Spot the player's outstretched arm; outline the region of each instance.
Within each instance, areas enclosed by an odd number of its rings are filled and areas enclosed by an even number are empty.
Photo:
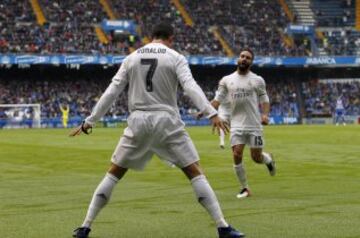
[[[90,134],[92,130],[92,126],[84,121],[80,125],[72,130],[69,135],[71,137],[73,137],[82,134],[80,133]]]
[[[211,104],[217,111],[219,106],[220,106],[220,102],[214,99],[214,100],[211,101]],[[202,112],[200,112],[196,114],[196,118],[197,120],[201,119],[204,115],[204,113]]]
[[[91,115],[86,118],[81,124],[70,132],[69,136],[73,137],[81,134],[82,133],[89,134],[92,132],[92,128],[95,124],[109,109],[118,96],[125,88],[128,83],[127,70],[126,71],[127,58],[125,58],[123,62],[115,76],[113,77],[112,81],[108,87],[100,98],[93,109]]]

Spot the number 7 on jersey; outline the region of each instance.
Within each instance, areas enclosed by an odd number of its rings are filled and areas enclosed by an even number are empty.
[[[146,59],[142,58],[141,60],[141,64],[144,65],[150,65],[149,69],[146,75],[146,91],[151,92],[153,91],[153,87],[152,80],[154,74],[158,63],[158,60],[155,58],[150,58]]]

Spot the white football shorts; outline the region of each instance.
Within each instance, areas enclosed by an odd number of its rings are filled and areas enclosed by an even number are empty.
[[[193,142],[184,128],[185,124],[181,119],[178,114],[165,111],[133,111],[128,119],[128,125],[115,150],[112,157],[111,162],[121,167],[137,170],[143,170],[154,154],[158,155],[158,157],[171,163],[180,168],[183,168],[199,160],[199,157]]]
[[[250,146],[250,148],[263,148],[264,146],[264,140],[263,133],[261,130],[255,131],[251,131],[235,129],[231,129],[230,141],[231,145],[232,146],[236,145],[243,144]]]

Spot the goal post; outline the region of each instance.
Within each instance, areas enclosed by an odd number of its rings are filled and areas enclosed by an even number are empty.
[[[41,104],[0,104],[0,128],[41,128]]]

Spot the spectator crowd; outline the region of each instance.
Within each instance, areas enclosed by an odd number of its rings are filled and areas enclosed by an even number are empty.
[[[360,115],[360,81],[352,80],[313,80],[302,83],[302,91],[304,102],[305,115],[308,117],[319,116],[330,116],[334,113],[336,104],[336,100],[340,97],[342,97],[345,109],[345,115]]]
[[[236,54],[240,48],[247,47],[253,48],[257,55],[270,56],[305,56],[311,54],[311,48],[308,39],[294,40],[292,44],[284,38],[284,30],[290,21],[277,1],[265,0],[258,1],[250,0],[244,0],[240,2],[235,0],[180,0],[195,23],[192,27],[186,24],[180,12],[170,0],[107,0],[118,19],[127,19],[134,20],[138,27],[137,35],[132,35],[119,40],[113,34],[107,33],[108,43],[101,43],[96,34],[95,27],[99,26],[102,20],[109,18],[103,7],[98,0],[77,1],[73,0],[60,1],[56,0],[38,0],[47,22],[43,25],[39,25],[29,1],[2,0],[0,4],[0,53],[38,53],[42,54],[63,53],[108,54],[127,54],[144,43],[149,39],[151,29],[154,23],[161,21],[171,22],[175,26],[176,39],[174,48],[186,55],[201,55],[224,56],[226,51],[212,32],[216,28]],[[317,26],[354,26],[354,0],[345,0],[340,3],[333,0],[327,0],[327,4],[323,4],[318,0],[314,0],[313,7],[316,16]],[[336,29],[324,32],[324,37],[316,41],[319,47],[323,47],[328,54],[342,55],[349,54],[359,54],[356,49],[360,46],[359,34],[351,30],[341,29]],[[331,15],[332,9],[326,5],[332,6],[340,10],[339,14]],[[352,20],[343,22],[344,18]]]
[[[10,80],[0,79],[0,104],[22,104],[41,103],[41,118],[48,118],[61,117],[60,105],[68,104],[70,108],[70,117],[87,117],[109,83],[108,80],[79,79],[75,80],[18,80],[14,79]],[[271,82],[267,83],[267,89],[271,104],[271,116],[298,117],[301,115],[305,117],[322,116],[329,116],[333,115],[336,100],[339,96],[343,96],[347,115],[360,115],[360,81],[321,81],[313,80],[302,82],[300,91],[294,82],[284,81]],[[193,114],[198,111],[189,98],[181,89],[178,94],[178,104],[180,113],[184,116]],[[106,116],[113,117],[128,115],[127,100],[127,95],[125,91],[111,108]],[[218,80],[207,80],[205,81],[198,81],[209,100],[213,99],[217,88]],[[299,107],[303,104],[303,108]]]

